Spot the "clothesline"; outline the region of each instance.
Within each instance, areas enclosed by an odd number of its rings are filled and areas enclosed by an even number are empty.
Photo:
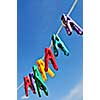
[[[22,82],[17,88],[18,91],[24,84],[24,82]]]
[[[70,15],[73,10],[75,6],[78,1],[79,0],[75,0],[72,6],[67,14],[68,15]],[[62,23],[56,33],[57,36],[60,32],[63,26],[63,25]],[[24,82],[22,82],[17,88],[17,92],[24,84]],[[49,47],[50,49],[52,46],[52,40]],[[44,59],[44,56],[41,58]]]

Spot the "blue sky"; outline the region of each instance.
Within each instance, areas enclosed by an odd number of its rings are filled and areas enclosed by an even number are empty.
[[[18,23],[17,38],[17,86],[19,86],[19,84],[23,82],[23,78],[24,76],[29,74],[29,72],[32,72],[32,67],[38,59],[42,57],[44,54],[44,49],[50,45],[51,38],[52,34],[56,32],[59,27],[61,23],[60,17],[64,13],[68,14],[67,13],[71,7],[72,3],[73,5],[74,0],[16,0],[18,1],[17,6],[17,19]],[[59,55],[56,59],[57,64],[59,69],[56,72],[53,68],[52,65],[49,65],[51,69],[55,72],[56,75],[55,78],[52,78],[48,75],[47,74],[48,79],[45,83],[47,87],[49,92],[49,96],[47,97],[46,97],[43,92],[42,95],[41,100],[61,100],[65,97],[70,94],[70,91],[77,88],[74,88],[78,86],[76,85],[81,83],[83,78],[83,37],[76,34],[78,33],[74,32],[74,30],[72,36],[68,36],[64,28],[63,28],[59,34],[59,36],[68,48],[70,52],[69,56],[62,55],[64,54],[59,50]],[[79,0],[75,8],[72,12],[70,16],[82,27],[83,27],[83,5],[82,0]],[[30,90],[29,92],[29,96],[28,100],[36,100],[40,99],[38,96],[38,94],[34,95]],[[24,89],[23,87],[18,90],[17,97],[17,99],[20,100],[23,95],[25,95]],[[74,99],[69,99],[72,100]]]

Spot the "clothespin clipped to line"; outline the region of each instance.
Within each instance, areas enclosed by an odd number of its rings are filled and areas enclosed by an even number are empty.
[[[47,73],[48,69],[48,61],[50,60],[53,66],[56,71],[58,70],[58,67],[56,63],[56,60],[53,54],[51,49],[49,48],[45,48],[45,59],[44,57],[45,63],[45,70]]]
[[[44,81],[48,80],[47,79],[46,74],[44,67],[45,69],[45,62],[41,59],[37,60],[36,62],[38,66],[38,68],[41,74]],[[53,71],[48,67],[48,69],[47,73],[52,77],[56,76],[55,75]]]
[[[28,87],[30,87],[30,88],[35,95],[36,93],[36,91],[35,90],[33,80],[32,82],[29,76],[25,76],[24,79],[24,87],[26,96],[28,96]]]
[[[72,34],[72,30],[74,30],[78,33],[76,34],[83,35],[83,30],[72,18],[68,15],[63,14],[61,18],[62,22],[63,25],[66,31],[69,36]]]
[[[53,52],[55,57],[59,56],[58,55],[58,49],[60,48],[64,53],[64,55],[68,56],[69,54],[69,50],[67,48],[58,35],[59,34],[53,34],[51,38],[51,43],[49,47],[50,48],[52,49],[53,47]],[[40,59],[44,60],[44,56]],[[49,63],[50,63],[50,62],[49,61]]]
[[[37,66],[35,64],[33,67],[34,77],[37,89],[39,97],[41,97],[42,93],[41,92],[42,89],[47,97],[48,95],[48,91],[45,84],[44,83],[41,75],[39,71]]]
[[[58,55],[58,49],[60,48],[64,53],[64,55],[68,56],[69,54],[69,52],[67,48],[62,41],[58,35],[53,34],[52,37],[53,48],[54,56],[57,57]]]

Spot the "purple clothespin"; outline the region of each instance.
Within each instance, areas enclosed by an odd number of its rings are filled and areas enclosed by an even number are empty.
[[[63,24],[69,36],[70,35],[72,34],[72,29],[76,31],[79,35],[83,35],[83,29],[71,18],[68,14],[67,17],[64,13],[61,18]]]
[[[33,73],[29,73],[30,80],[32,84],[32,87],[34,91],[34,93],[36,93],[34,85],[35,81]]]

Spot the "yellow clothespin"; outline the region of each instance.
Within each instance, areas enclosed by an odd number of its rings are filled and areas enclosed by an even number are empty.
[[[41,59],[37,60],[36,62],[38,66],[38,68],[41,74],[44,81],[46,81],[47,80],[46,73],[44,69],[45,68],[45,64],[43,60]],[[55,75],[53,71],[49,68],[48,69],[47,73],[52,77],[56,76]]]

